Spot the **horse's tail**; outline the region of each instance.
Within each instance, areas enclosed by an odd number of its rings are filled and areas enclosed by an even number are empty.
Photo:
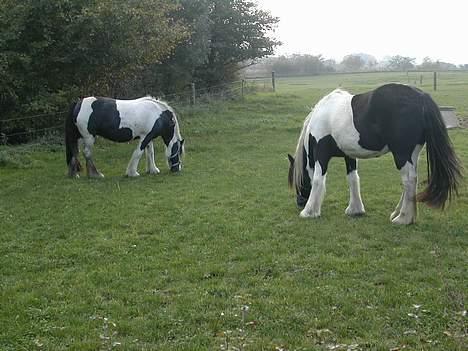
[[[76,163],[76,171],[81,171],[81,166],[77,158],[78,152],[78,141],[81,136],[78,129],[75,124],[76,116],[78,112],[80,102],[75,102],[71,104],[70,109],[65,121],[65,136],[66,158],[66,162],[70,170],[75,166],[70,164],[71,162]]]
[[[417,200],[425,203],[431,207],[443,209],[447,200],[450,201],[453,194],[458,195],[458,190],[459,184],[462,178],[462,170],[463,168],[459,159],[455,153],[439,108],[432,98],[428,94],[424,94],[423,99],[423,106],[425,125],[425,132],[428,172],[428,178],[427,187],[417,196]]]

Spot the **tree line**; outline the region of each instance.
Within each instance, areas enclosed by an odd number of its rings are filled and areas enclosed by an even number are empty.
[[[158,95],[178,92],[192,82],[196,82],[199,86],[209,87],[235,78],[239,69],[253,61],[272,54],[279,42],[267,35],[279,20],[250,0],[14,0],[1,0],[0,5],[0,120],[19,115],[64,110],[71,100],[80,96],[95,95],[130,98],[148,94]]]
[[[246,69],[244,73],[248,76],[261,76],[268,75],[272,71],[279,75],[312,75],[329,73],[334,72],[354,72],[377,71],[399,71],[418,70],[425,71],[464,70],[468,70],[468,64],[458,66],[450,63],[443,62],[426,57],[423,60],[421,64],[416,64],[414,58],[399,55],[391,56],[380,62],[374,56],[367,54],[354,54],[345,56],[341,62],[336,62],[335,60],[327,59],[320,55],[295,54],[290,56],[282,56],[265,58],[255,65]]]

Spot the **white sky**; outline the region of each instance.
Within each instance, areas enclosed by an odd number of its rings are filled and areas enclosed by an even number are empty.
[[[427,55],[432,59],[457,64],[468,64],[468,0],[316,0],[256,0],[261,8],[269,11],[275,16],[280,18],[280,22],[273,36],[284,44],[276,50],[276,54],[291,54],[295,53],[316,55],[321,54],[326,58],[332,58],[340,62],[345,55],[355,53],[365,53],[373,55],[379,60],[387,56],[400,55],[414,57],[419,64]]]

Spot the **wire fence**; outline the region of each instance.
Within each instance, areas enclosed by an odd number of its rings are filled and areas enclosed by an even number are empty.
[[[183,90],[172,94],[161,94],[156,97],[178,108],[185,108],[191,106],[197,106],[223,100],[234,100],[243,99],[245,95],[261,91],[276,91],[276,84],[280,84],[281,91],[290,89],[309,88],[319,84],[322,88],[324,83],[339,86],[348,79],[356,84],[363,82],[368,82],[382,83],[387,73],[392,75],[399,74],[399,82],[436,89],[439,76],[432,72],[418,72],[380,72],[371,76],[364,72],[354,75],[349,73],[345,74],[323,75],[303,77],[279,76],[272,72],[270,76],[256,77],[250,77],[228,83],[224,83],[206,87],[199,87],[193,83]],[[65,119],[69,111],[63,110],[50,113],[43,113],[26,116],[16,116],[0,120],[0,144],[22,144],[44,136],[52,134],[63,135]],[[452,72],[445,72],[443,78],[444,84],[461,84],[459,75],[451,77]],[[465,78],[462,84],[466,84]],[[307,80],[301,81],[302,77]]]
[[[66,117],[69,112],[67,109],[50,113],[43,113],[26,116],[20,116],[3,119],[0,118],[0,144],[23,144],[44,136],[52,134],[62,135]],[[245,94],[268,88],[261,80],[253,80],[249,79],[215,85],[207,87],[198,87],[193,83],[186,89],[177,93],[171,94],[160,94],[157,98],[166,101],[170,104],[179,107],[186,107],[198,105],[208,104],[215,101],[242,99]]]

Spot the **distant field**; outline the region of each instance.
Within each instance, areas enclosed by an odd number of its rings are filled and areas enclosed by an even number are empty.
[[[56,144],[0,148],[0,350],[466,350],[468,327],[466,313],[468,238],[468,187],[465,180],[459,197],[444,213],[419,206],[419,223],[408,227],[391,226],[388,218],[401,195],[400,180],[390,156],[360,162],[362,194],[368,215],[353,220],[344,215],[348,197],[344,161],[334,158],[329,168],[326,196],[320,220],[300,220],[293,195],[287,188],[287,152],[293,152],[304,117],[321,96],[340,85],[356,94],[393,80],[408,83],[407,74],[379,73],[277,79],[277,92],[248,93],[244,101],[217,102],[192,109],[177,107],[187,153],[181,175],[170,174],[162,158],[161,142],[157,142],[157,163],[163,172],[157,176],[144,175],[135,180],[122,177],[135,144],[96,143],[96,164],[106,176],[103,180],[67,179],[63,147]],[[438,104],[455,106],[460,117],[468,119],[468,73],[440,73],[438,92],[432,92],[432,74],[425,74],[422,88],[433,95]],[[468,166],[468,130],[449,131],[459,156]],[[425,179],[426,168],[423,156],[419,167],[421,179]],[[410,83],[419,85],[419,75],[410,73]]]

